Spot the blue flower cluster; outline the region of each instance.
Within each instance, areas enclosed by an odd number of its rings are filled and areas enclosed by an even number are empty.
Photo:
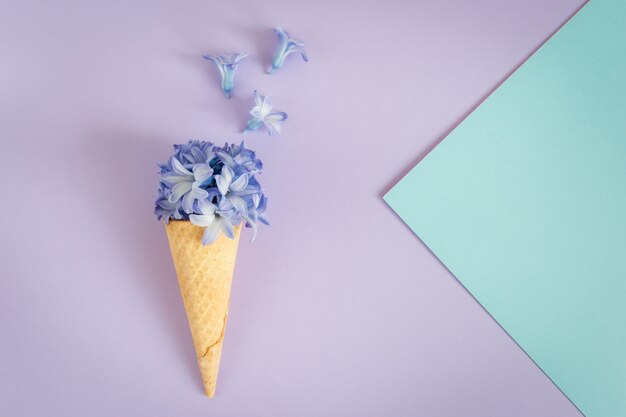
[[[253,151],[246,148],[244,141],[240,145],[230,144],[219,147],[210,142],[191,140],[186,144],[174,145],[174,154],[166,164],[160,164],[160,178],[155,206],[155,213],[158,219],[167,222],[171,219],[180,220],[188,220],[194,224],[205,228],[202,241],[205,245],[215,242],[221,233],[230,238],[234,238],[234,227],[245,221],[245,227],[252,227],[254,241],[259,223],[270,225],[265,213],[268,200],[255,176],[261,172],[262,164]]]
[[[254,93],[255,99],[255,107],[250,111],[252,118],[248,120],[244,133],[254,131],[264,127],[270,135],[276,135],[280,134],[281,128],[281,123],[287,119],[287,112],[272,111],[272,107],[270,98],[266,96],[261,96],[255,89]],[[234,85],[235,74],[241,61],[250,54],[246,53],[224,54],[216,55],[204,54],[203,58],[207,59],[215,64],[220,74],[222,90],[226,98],[231,98]],[[276,27],[274,31],[278,37],[279,43],[277,50],[272,61],[272,65],[268,68],[267,73],[272,74],[283,66],[286,58],[291,54],[295,53],[299,53],[304,61],[308,63],[308,56],[304,49],[305,45],[302,41],[294,38],[280,27]]]

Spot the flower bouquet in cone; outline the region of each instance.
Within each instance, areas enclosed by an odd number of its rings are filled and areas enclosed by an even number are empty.
[[[227,317],[231,285],[240,234],[242,226],[252,229],[254,240],[258,223],[270,224],[264,215],[267,199],[255,176],[261,172],[262,164],[253,151],[246,148],[244,143],[219,147],[205,141],[190,141],[186,144],[174,145],[174,153],[167,163],[160,165],[160,177],[155,212],[159,220],[164,222],[177,275],[197,355],[199,365],[207,396],[214,397]]]

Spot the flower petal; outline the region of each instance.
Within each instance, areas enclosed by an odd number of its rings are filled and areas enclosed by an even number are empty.
[[[247,53],[241,53],[235,56],[233,60],[231,61],[235,64],[239,63],[242,59],[246,58],[249,54],[249,53],[245,52]]]
[[[263,120],[259,118],[255,117],[254,117],[249,120],[248,121],[246,127],[246,131],[253,131],[258,130],[262,125],[263,127]]]
[[[248,175],[244,174],[242,174],[236,180],[231,183],[229,187],[231,191],[238,192],[243,190],[247,187],[248,183]]]
[[[182,207],[185,212],[189,214],[194,212],[193,205],[193,204],[195,200],[193,196],[192,191],[189,192],[183,196]]]
[[[220,223],[220,227],[225,236],[231,239],[234,239],[234,229],[232,224],[226,219],[222,217],[218,217],[219,223]]]
[[[215,205],[210,202],[206,200],[202,200],[198,201],[198,207],[200,211],[203,215],[212,215],[218,209]]]
[[[286,40],[289,36],[281,27],[277,27],[273,29],[275,30],[274,31],[277,35],[281,41],[282,41]]]
[[[221,228],[220,224],[217,216],[214,221],[209,224],[205,229],[202,239],[202,243],[205,245],[212,244],[218,239]]]
[[[207,185],[204,183],[208,182],[213,174],[213,169],[208,164],[200,163],[193,166],[193,174],[196,181],[201,185]]]
[[[261,194],[259,204],[257,205],[257,209],[259,213],[263,213],[266,210],[267,206],[267,197],[263,194]]]
[[[185,194],[191,190],[192,184],[191,182],[180,182],[173,186],[171,193],[168,199],[171,203],[175,203],[177,201]]]
[[[227,199],[232,205],[237,212],[244,216],[247,216],[248,210],[247,205],[243,198],[236,196],[231,196]]]
[[[174,172],[182,176],[192,176],[193,174],[181,164],[179,160],[172,156],[171,160],[171,164]]]
[[[216,216],[213,213],[206,215],[190,214],[189,217],[191,223],[197,226],[203,227],[207,227],[212,224],[215,220]]]
[[[232,183],[234,175],[234,172],[231,166],[227,165],[224,165],[221,172],[221,175],[228,183],[230,187],[231,182]]]
[[[280,122],[286,120],[288,117],[287,113],[283,112],[270,112],[265,118],[266,121],[273,121]]]
[[[217,151],[216,154],[222,161],[225,165],[232,166],[234,166],[236,163],[232,156],[225,152],[221,151]]]
[[[269,226],[270,224],[270,222],[268,218],[263,214],[258,216],[259,221]]]
[[[196,163],[205,163],[207,158],[203,151],[196,146],[195,146],[191,148],[191,154],[192,154],[194,158]]]
[[[180,182],[190,182],[191,177],[187,176],[184,176],[178,175],[171,173],[167,173],[169,174],[164,174],[161,178],[162,182],[166,184],[171,186],[176,184]]]
[[[165,199],[158,201],[158,206],[166,210],[170,210],[172,211],[176,209],[177,208],[177,204],[176,203],[172,203]]]
[[[270,113],[272,109],[272,104],[271,100],[269,96],[265,96],[259,109],[260,114],[264,116]]]
[[[266,120],[265,123],[269,135],[276,135],[280,134],[281,129],[281,125],[278,122]]]
[[[199,187],[197,183],[193,183],[192,186],[191,190],[189,194],[190,195],[195,199],[201,200],[206,199],[209,195],[207,191]]]
[[[230,184],[222,175],[217,175],[215,178],[218,189],[221,195],[226,195],[228,191]]]
[[[217,64],[219,64],[218,59],[220,59],[216,56],[215,56],[208,54],[203,54],[202,57],[213,62]]]

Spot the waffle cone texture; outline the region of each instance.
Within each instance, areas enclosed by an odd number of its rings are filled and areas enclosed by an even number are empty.
[[[194,225],[189,221],[171,221],[165,226],[185,308],[193,339],[206,394],[211,398],[215,395],[215,392],[224,335],[226,325],[232,280],[239,241],[241,226],[235,227],[235,239],[229,239],[222,235],[215,243],[204,246],[201,241],[204,229]]]

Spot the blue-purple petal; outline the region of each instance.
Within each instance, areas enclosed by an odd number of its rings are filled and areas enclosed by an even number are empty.
[[[189,217],[190,220],[194,225],[202,227],[207,227],[213,223],[215,219],[215,214],[200,215],[196,214],[190,214]]]
[[[234,229],[232,224],[227,220],[221,217],[218,217],[221,229],[225,236],[231,239],[234,239]]]
[[[214,243],[218,238],[221,231],[221,227],[218,221],[218,217],[216,217],[214,221],[205,228],[202,239],[202,244],[206,245]]]
[[[171,159],[171,164],[174,172],[179,175],[184,176],[193,176],[192,172],[191,172],[186,168],[182,165],[182,164],[177,158],[173,157]]]
[[[181,182],[176,184],[172,187],[171,194],[168,199],[169,201],[173,203],[179,200],[185,194],[191,190],[192,184],[191,182]]]

